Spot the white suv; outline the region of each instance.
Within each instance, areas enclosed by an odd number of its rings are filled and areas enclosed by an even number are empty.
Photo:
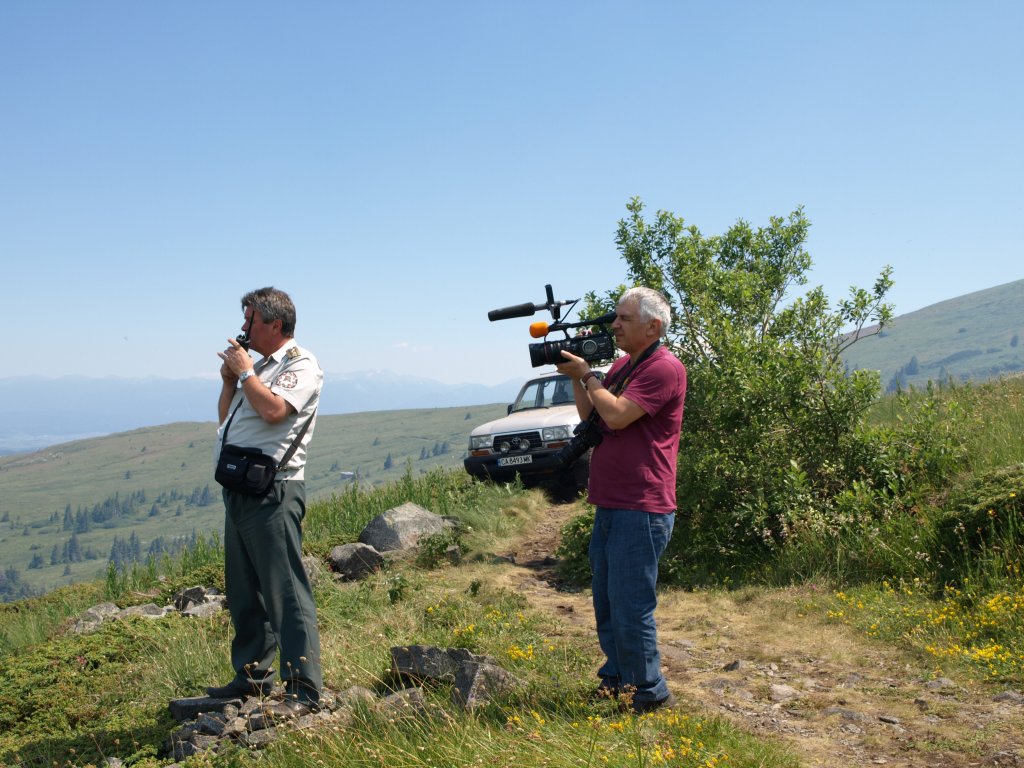
[[[508,406],[508,416],[478,426],[470,433],[468,457],[463,461],[466,471],[475,477],[507,482],[519,474],[526,485],[549,484],[572,495],[586,487],[589,473],[589,451],[567,467],[555,459],[558,451],[570,441],[580,420],[573,398],[572,383],[569,377],[554,371],[529,380],[523,386],[514,402]]]

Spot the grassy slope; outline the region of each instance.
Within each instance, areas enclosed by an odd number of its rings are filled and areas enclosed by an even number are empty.
[[[884,389],[895,373],[917,357],[918,374],[907,376],[907,383],[920,387],[930,380],[943,382],[950,376],[957,380],[984,380],[998,374],[1024,370],[1024,311],[1024,279],[949,300],[898,317],[882,335],[859,340],[843,356],[850,369],[876,369],[881,371],[881,383]],[[1010,346],[1014,336],[1018,336],[1018,347]]]
[[[7,522],[0,522],[0,572],[13,565],[31,587],[44,589],[97,577],[104,570],[114,535],[126,540],[134,530],[145,546],[157,536],[170,537],[219,529],[223,510],[211,467],[216,427],[211,423],[176,423],[55,446],[34,453],[0,457],[0,518],[7,515]],[[410,463],[415,475],[439,467],[460,467],[471,428],[505,413],[504,404],[454,408],[387,411],[319,417],[307,469],[307,484],[311,499],[326,498],[346,487],[342,472],[358,472],[362,486],[387,484],[400,478]],[[65,564],[49,565],[52,548],[62,549],[71,534],[62,527],[65,507],[90,509],[116,493],[123,498],[142,489],[147,497],[134,519],[122,520],[116,528],[97,527],[78,536],[82,549],[91,549],[99,558],[71,564],[71,575],[65,575]],[[151,505],[162,492],[176,491],[186,496],[208,484],[213,492],[214,503],[200,508],[176,501],[161,507],[157,516],[149,516]],[[45,567],[30,570],[27,566],[35,552],[43,556]],[[393,465],[386,471],[383,462],[390,453]],[[447,442],[448,453],[431,455]],[[422,448],[431,456],[421,461]],[[57,523],[48,522],[56,511]]]

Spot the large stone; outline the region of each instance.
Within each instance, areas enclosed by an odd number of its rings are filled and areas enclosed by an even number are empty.
[[[224,596],[209,602],[190,606],[182,612],[182,616],[194,618],[206,618],[214,616],[224,610],[226,602]]]
[[[345,580],[359,580],[380,569],[384,562],[384,558],[377,549],[372,546],[362,543],[351,543],[337,546],[332,549],[329,556],[329,560],[332,570],[338,573]]]
[[[460,666],[452,694],[452,702],[468,711],[484,705],[496,698],[506,697],[522,686],[521,682],[507,670],[493,663],[466,662]]]
[[[141,617],[148,618],[162,618],[172,612],[173,608],[169,606],[165,607],[158,606],[152,602],[147,604],[132,606],[124,609],[118,612],[117,618]]]
[[[193,586],[179,591],[174,595],[173,602],[176,609],[183,612],[194,606],[210,602],[212,598],[222,596],[218,590],[201,586]]]
[[[426,510],[412,502],[408,502],[400,506],[390,509],[373,519],[360,534],[359,541],[375,548],[378,552],[405,551],[414,549],[422,538],[439,534],[456,527],[454,522]]]
[[[475,654],[464,648],[441,648],[433,646],[412,645],[391,647],[392,673],[411,678],[418,682],[424,681],[455,682],[461,667],[468,663],[477,663],[498,664],[493,658]]]
[[[106,620],[118,614],[120,608],[115,604],[111,602],[94,605],[81,614],[71,630],[76,633],[86,633],[94,631]]]

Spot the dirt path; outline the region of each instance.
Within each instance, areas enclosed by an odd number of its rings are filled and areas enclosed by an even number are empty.
[[[1018,692],[939,677],[914,659],[845,627],[827,622],[820,608],[811,608],[812,591],[806,589],[697,592],[672,591],[661,594],[657,616],[663,665],[672,690],[688,708],[706,715],[719,715],[748,731],[781,741],[801,757],[805,765],[826,767],[883,765],[903,767],[1024,766],[1024,702]],[[510,586],[528,595],[532,604],[561,618],[565,632],[597,647],[588,592],[560,591],[554,557],[561,527],[577,510],[571,505],[554,505],[508,555],[514,562],[505,575]]]

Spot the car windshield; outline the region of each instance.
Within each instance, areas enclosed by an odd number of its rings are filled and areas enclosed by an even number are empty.
[[[573,405],[572,384],[567,376],[559,375],[529,381],[524,385],[512,407],[513,412],[539,408],[547,408],[552,406]]]

